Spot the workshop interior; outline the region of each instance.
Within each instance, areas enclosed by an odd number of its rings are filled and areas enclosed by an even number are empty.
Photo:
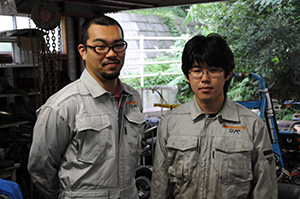
[[[77,50],[79,42],[79,34],[81,26],[85,19],[94,15],[113,14],[123,11],[149,9],[174,6],[180,6],[212,2],[218,2],[218,0],[115,0],[10,0],[0,0],[0,15],[12,17],[11,29],[0,31],[0,43],[10,46],[9,51],[0,51],[0,179],[17,183],[6,189],[13,189],[27,199],[44,198],[38,192],[31,181],[27,168],[28,157],[32,139],[33,129],[36,119],[36,111],[49,97],[68,84],[79,78],[84,68],[84,64]],[[151,169],[153,161],[157,125],[162,118],[150,115],[147,119],[147,126],[142,144],[141,165],[136,174],[136,181],[139,192],[140,198],[148,198],[150,191]],[[280,154],[278,160],[282,157],[290,160],[288,169],[293,171],[295,184],[299,185],[300,173],[298,162],[294,162],[294,151],[299,150],[300,144],[291,146],[288,142],[292,137],[290,133],[296,127],[300,128],[298,121],[285,130],[283,136],[287,142]],[[145,95],[157,95],[159,99],[156,104],[151,103],[159,112],[171,110],[178,107],[162,96],[159,88],[150,88]],[[272,120],[268,124],[271,129],[276,129],[273,135],[278,135],[279,131],[273,118],[269,116]],[[283,182],[286,178],[286,170],[282,170],[278,175]],[[27,28],[15,28],[20,25],[25,22]],[[273,105],[260,104],[262,109]],[[178,92],[175,88],[171,88],[170,94]],[[272,99],[267,99],[261,103],[268,103]],[[20,22],[17,17],[23,17],[24,21]],[[300,138],[293,138],[298,142]],[[290,189],[288,186],[283,189]]]
[[[0,15],[12,18],[9,28],[0,32],[0,43],[9,46],[9,50],[0,53],[0,181],[1,187],[5,183],[5,188],[21,194],[25,198],[42,198],[32,183],[27,168],[28,156],[32,138],[33,128],[36,118],[35,112],[50,96],[69,83],[79,77],[84,68],[84,65],[77,50],[79,39],[79,33],[81,25],[86,18],[95,15],[114,13],[129,10],[158,8],[167,6],[188,5],[196,3],[209,2],[205,0],[183,0],[179,1],[141,0],[128,1],[110,0],[52,0],[48,1],[30,0],[0,0]],[[9,181],[17,183],[8,187],[6,183]],[[24,21],[18,21],[21,16]],[[149,131],[152,136],[151,129]]]

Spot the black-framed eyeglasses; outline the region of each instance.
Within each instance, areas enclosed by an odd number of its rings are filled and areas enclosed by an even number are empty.
[[[120,42],[110,46],[108,45],[101,45],[97,46],[83,45],[89,48],[93,49],[94,52],[98,54],[103,54],[108,53],[111,49],[116,53],[120,52],[124,52],[127,48],[128,45],[126,41],[121,41],[123,42]]]
[[[193,67],[195,68],[192,68],[189,72],[193,78],[200,79],[203,77],[204,73],[206,73],[209,77],[214,78],[220,77],[218,76],[225,70],[216,68],[211,68],[207,70],[204,70],[198,67]]]

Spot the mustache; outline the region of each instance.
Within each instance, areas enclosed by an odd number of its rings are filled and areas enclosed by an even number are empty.
[[[119,64],[120,62],[120,60],[112,58],[110,58],[110,59],[102,64],[104,66],[105,66],[112,63]]]

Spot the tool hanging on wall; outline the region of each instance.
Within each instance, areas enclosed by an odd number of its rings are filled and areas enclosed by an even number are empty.
[[[54,4],[44,1],[35,4],[32,10],[31,14],[31,18],[34,22],[39,30],[45,32],[45,36],[46,42],[37,41],[40,48],[37,58],[39,79],[40,100],[39,105],[43,104],[51,95],[58,91],[60,64],[59,58],[61,41],[60,43],[61,36],[60,35],[61,33],[59,23],[60,25],[60,15],[59,10]]]

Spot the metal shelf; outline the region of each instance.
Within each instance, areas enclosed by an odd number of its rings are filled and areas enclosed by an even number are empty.
[[[17,42],[17,37],[15,36],[0,36],[0,42],[11,42],[12,43]]]
[[[27,67],[33,67],[33,64],[2,64],[1,63],[0,68],[27,68],[25,67],[29,68]]]

